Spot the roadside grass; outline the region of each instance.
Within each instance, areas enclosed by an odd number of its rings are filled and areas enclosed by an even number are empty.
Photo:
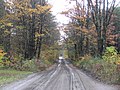
[[[0,86],[1,86],[8,83],[18,80],[25,77],[30,74],[32,74],[32,72],[25,71],[21,71],[9,69],[4,69],[0,67]]]
[[[105,83],[112,84],[119,84],[120,86],[120,64],[118,63],[116,65],[116,62],[113,62],[114,61],[112,57],[111,60],[109,59],[112,63],[100,58],[94,58],[90,56],[85,56],[83,57],[82,58],[82,59],[74,61],[74,65],[81,69],[90,75],[92,75],[92,77],[96,79]],[[118,57],[115,57],[118,62],[120,60],[119,54]]]

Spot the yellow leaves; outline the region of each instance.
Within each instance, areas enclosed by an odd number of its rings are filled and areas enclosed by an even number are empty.
[[[38,4],[35,5],[35,8],[32,8],[32,6],[30,0],[25,0],[21,1],[17,1],[13,2],[15,7],[15,11],[19,11],[21,13],[16,13],[22,15],[27,15],[32,16],[33,13],[37,14],[41,14],[47,12],[45,11],[49,11],[52,7],[51,5],[47,5],[43,6]]]
[[[80,30],[82,31],[82,32],[87,34],[88,32],[89,31],[85,28],[84,28]]]
[[[11,34],[10,33],[10,31],[6,30],[4,30],[5,35]]]
[[[31,14],[36,12],[36,9],[28,8],[28,13],[30,13]]]
[[[120,65],[120,60],[119,60],[115,62],[116,65]]]
[[[39,5],[36,5],[36,12],[34,12],[38,14],[45,13],[47,11],[48,11],[53,7],[51,5],[47,5],[43,6]]]
[[[35,34],[35,37],[41,37],[45,35],[43,34],[39,34],[37,31]]]
[[[74,26],[74,29],[80,31],[85,34],[89,33],[88,30],[89,29],[85,29],[87,28],[83,26],[82,28],[79,26]],[[79,33],[78,32],[78,34],[79,34]]]
[[[53,7],[51,5],[47,5],[42,7],[44,8],[42,9],[47,10],[49,10]]]
[[[12,6],[8,4],[8,5],[5,6],[9,8],[10,6],[13,10],[13,13],[11,13],[7,14],[4,18],[4,21],[5,19],[7,23],[9,20],[19,20],[20,18],[21,17],[25,15],[27,16],[31,16],[32,18],[33,14],[33,12],[36,16],[40,14],[45,14],[49,13],[49,12],[52,7],[52,6],[48,4],[43,6],[38,4],[35,5],[35,8],[32,8],[31,0],[15,0],[15,1],[11,3],[13,3]],[[10,27],[13,25],[9,23],[5,26],[10,26]]]
[[[0,49],[0,53],[3,53],[3,50]]]
[[[78,30],[82,29],[78,26],[73,27],[77,30]]]
[[[6,53],[4,53],[4,52],[1,48],[0,51],[0,61]]]
[[[69,11],[62,11],[61,14],[65,14],[65,15],[69,13]]]
[[[6,26],[12,27],[13,26],[12,23],[6,23]]]
[[[0,64],[3,64],[3,60],[2,60],[5,54],[8,54],[6,53],[1,49],[0,50]]]
[[[85,16],[81,16],[78,15],[74,16],[73,17],[73,18],[78,20],[82,22],[85,22],[86,21],[86,17]]]
[[[0,24],[5,25],[5,23],[8,21],[5,19],[0,19]]]
[[[22,6],[18,3],[15,5],[17,10],[18,9],[24,10],[24,7]]]
[[[13,24],[9,22],[3,22],[4,25],[8,27],[13,27]]]
[[[5,26],[9,27],[13,27],[13,23],[11,23],[9,22],[10,16],[11,15],[5,15],[7,16],[3,16],[5,17],[1,19],[0,22],[3,26],[4,24],[4,28]],[[12,14],[11,17],[13,17]]]
[[[6,53],[0,53],[0,57],[4,56]]]
[[[28,15],[32,16],[33,13],[37,14],[48,13],[45,11],[49,11],[50,10],[52,6],[48,5],[43,6],[39,5],[35,5],[37,6],[35,8],[23,6],[18,5],[18,7],[17,5],[18,10],[22,10],[18,12],[22,12],[18,14],[25,15],[25,14]]]

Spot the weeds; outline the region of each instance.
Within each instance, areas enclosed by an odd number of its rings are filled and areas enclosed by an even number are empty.
[[[91,56],[87,55],[83,57],[79,60],[74,62],[75,65],[86,71],[91,73],[91,74],[95,76],[95,78],[100,79],[98,80],[111,84],[115,83],[113,84],[120,84],[120,55],[117,54],[117,52],[114,47],[108,47],[106,50],[105,55],[104,53],[103,58],[92,58]]]
[[[27,71],[22,71],[10,70],[12,69],[8,70],[4,69],[5,70],[0,70],[0,86],[6,84],[20,79],[30,74],[32,74],[32,72],[27,72],[29,71],[25,72]],[[0,66],[0,68],[1,68],[1,67]],[[2,67],[2,69],[3,69],[3,68]]]

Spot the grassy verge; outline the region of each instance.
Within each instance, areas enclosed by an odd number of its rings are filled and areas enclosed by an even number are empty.
[[[0,86],[1,86],[8,83],[18,80],[25,77],[26,76],[30,74],[32,74],[32,72],[23,71],[11,70],[5,70],[7,69],[1,70],[0,68]]]
[[[80,68],[87,73],[93,76],[93,78],[94,78],[100,81],[110,84],[120,84],[120,67],[118,63],[118,65],[114,63],[107,62],[106,60],[98,58],[93,58],[89,56],[86,56],[84,57],[80,60],[75,61],[74,64],[75,65],[79,68]],[[119,59],[118,57],[117,59]],[[112,60],[113,62],[113,59]]]

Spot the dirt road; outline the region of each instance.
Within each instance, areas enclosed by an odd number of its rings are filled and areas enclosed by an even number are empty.
[[[99,83],[98,82],[93,80],[89,77],[83,73],[79,70],[73,67],[70,66],[72,65],[66,64],[59,64],[55,66],[53,67],[55,68],[52,68],[46,71],[39,73],[38,73],[31,75],[25,79],[18,82],[13,83],[5,86],[5,87],[0,88],[0,90],[119,90],[114,87],[106,85]]]

